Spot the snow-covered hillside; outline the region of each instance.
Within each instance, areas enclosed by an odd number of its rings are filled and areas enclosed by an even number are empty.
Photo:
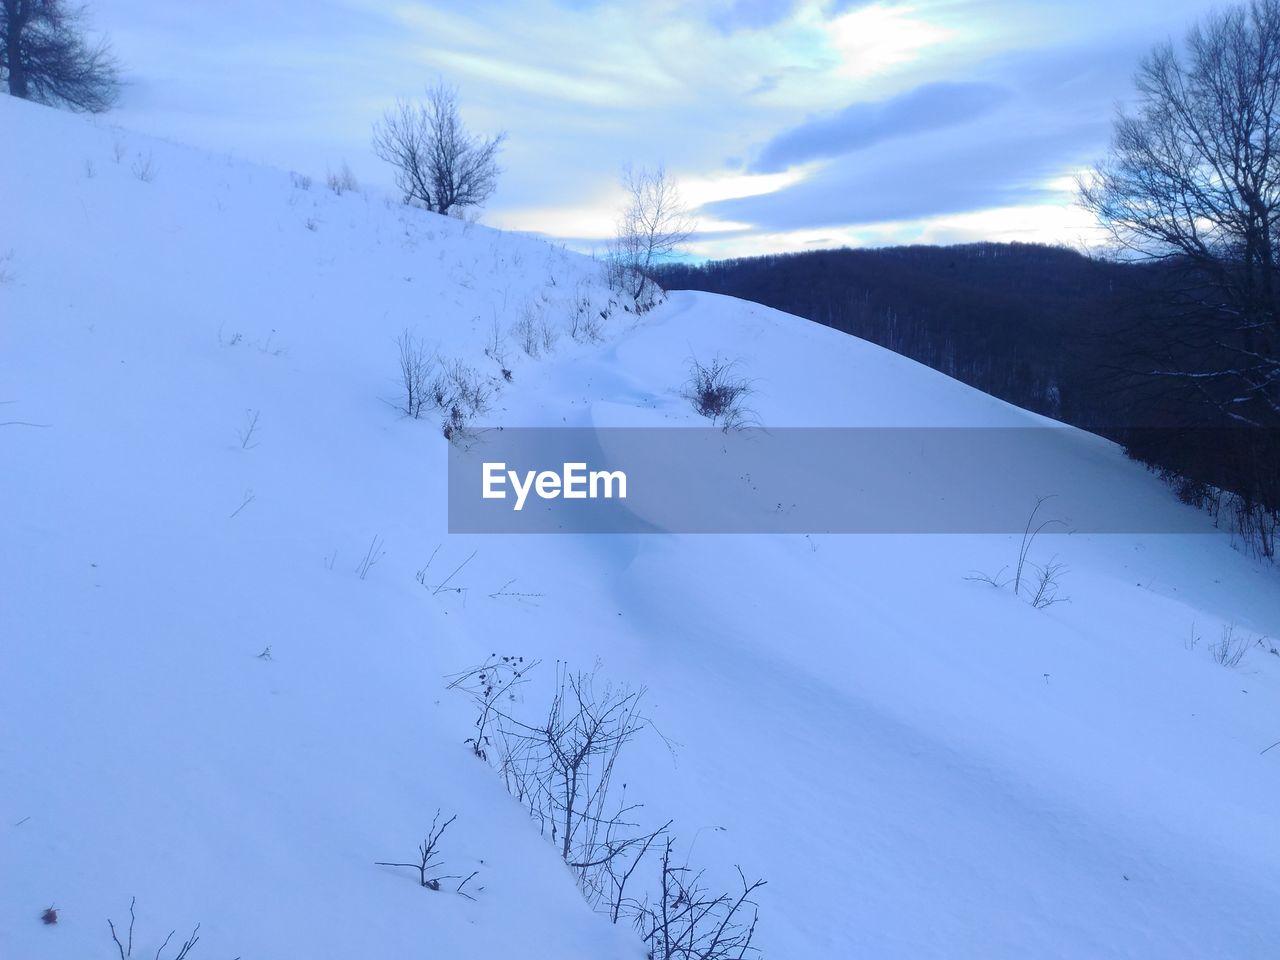
[[[106,919],[122,924],[136,895],[138,956],[202,924],[193,957],[642,958],[640,939],[588,908],[559,857],[494,771],[465,747],[475,713],[444,679],[496,653],[544,661],[522,695],[536,715],[560,662],[646,691],[645,710],[663,737],[639,736],[626,757],[627,796],[654,827],[671,817],[679,855],[728,887],[735,867],[763,879],[756,944],[767,958],[1264,958],[1280,943],[1280,746],[1280,670],[1277,578],[1216,536],[1041,536],[1035,560],[1062,559],[1065,602],[1042,609],[967,576],[1015,562],[1018,536],[448,536],[445,519],[446,444],[438,415],[415,421],[397,412],[396,336],[407,330],[491,383],[495,399],[479,426],[701,423],[680,393],[689,356],[731,356],[754,382],[753,411],[764,425],[1033,424],[1031,416],[879,348],[786,315],[726,298],[680,292],[641,319],[611,301],[598,263],[537,241],[409,209],[392,200],[190,150],[3,97],[0,124],[15,149],[0,151],[0,327],[0,567],[0,956],[29,958],[116,957]],[[412,872],[374,863],[412,859],[437,810],[457,817],[442,842],[449,874],[475,874],[467,897],[421,889]],[[1172,499],[1160,483],[1111,449],[1112,469],[1096,495]],[[582,303],[609,313],[597,342],[569,333]],[[1234,668],[1213,656],[1225,632],[1246,652]],[[536,359],[519,345],[524,321],[536,331]]]

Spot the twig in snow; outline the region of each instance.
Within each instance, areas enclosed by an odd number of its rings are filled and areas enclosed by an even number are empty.
[[[241,449],[250,449],[254,448],[259,444],[253,439],[259,420],[260,414],[260,410],[246,410],[245,415],[246,422],[244,427],[236,431],[241,441]]]
[[[369,569],[377,563],[385,554],[383,548],[383,541],[375,534],[365,555],[356,568],[360,580],[365,580]]]
[[[51,426],[51,424],[43,423],[35,423],[26,421],[14,420],[0,422],[0,426],[16,425],[40,428],[46,428]],[[15,400],[10,400],[6,401],[0,401],[0,405],[8,405],[18,402]]]
[[[442,583],[436,586],[433,591],[433,596],[437,595],[444,590],[453,578],[477,555],[478,551],[473,551],[473,553],[448,575]],[[465,588],[456,587],[451,589],[455,592],[461,593]]]
[[[993,575],[984,573],[980,571],[974,571],[963,578],[965,581],[985,583],[997,588],[1001,588],[1009,584],[1012,579],[999,579],[1008,567],[1003,567]]]
[[[534,600],[545,596],[541,593],[531,592],[520,592],[507,590],[509,587],[516,582],[516,577],[505,583],[499,590],[488,595],[492,599],[505,598],[514,599],[522,602]]]
[[[456,888],[455,892],[471,900],[476,900],[471,895],[464,892],[462,888],[480,872],[478,870],[473,872],[460,882]]]
[[[128,944],[127,950],[120,940],[118,936],[112,920],[108,918],[108,923],[111,931],[112,937],[119,951],[122,960],[127,960],[132,954],[133,932],[135,921],[135,911],[136,897],[132,897],[130,907],[130,921],[127,938]]]
[[[244,495],[243,501],[229,517],[229,519],[233,519],[247,506],[254,501],[255,497],[252,489],[247,489]]]
[[[122,941],[112,920],[108,919],[109,928],[121,960],[130,960],[133,954],[136,897],[133,897],[130,906],[130,921],[125,940]],[[197,923],[191,934],[181,945],[171,960],[186,960],[199,940],[200,923]],[[163,952],[177,931],[171,930],[155,953],[155,960],[162,960]]]

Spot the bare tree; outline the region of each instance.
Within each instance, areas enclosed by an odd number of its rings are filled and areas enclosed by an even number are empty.
[[[403,191],[407,202],[416,202],[435,212],[448,215],[454,208],[482,205],[494,191],[499,173],[496,156],[507,135],[502,132],[488,139],[470,135],[459,114],[457,89],[440,81],[428,89],[426,102],[398,101],[374,127],[373,146],[378,157],[394,165],[396,185]]]
[[[68,4],[61,0],[0,0],[0,70],[10,95],[51,105],[62,105],[78,111],[103,112],[114,104],[119,91],[118,64],[106,39],[91,44],[84,38],[85,8]]]
[[[1194,323],[1180,323],[1178,338],[1159,345],[1146,373],[1187,383],[1231,423],[1252,426],[1273,425],[1280,412],[1280,266],[1277,262],[1280,213],[1280,0],[1256,0],[1212,14],[1189,31],[1181,53],[1168,41],[1153,49],[1136,72],[1137,111],[1117,115],[1109,157],[1079,182],[1079,196],[1120,248],[1139,257],[1162,260],[1181,269],[1176,291],[1183,317],[1194,311]]]
[[[696,223],[681,198],[677,183],[660,166],[652,170],[627,168],[622,177],[627,199],[610,251],[611,281],[638,301],[655,283],[652,276],[654,267],[672,256],[692,234]]]

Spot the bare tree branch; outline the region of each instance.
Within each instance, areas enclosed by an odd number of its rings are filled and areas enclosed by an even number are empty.
[[[408,202],[416,202],[435,212],[446,215],[456,208],[482,205],[494,192],[500,171],[495,159],[507,134],[500,133],[488,139],[473,136],[468,132],[459,114],[457,89],[443,82],[439,82],[428,89],[425,102],[397,101],[374,127],[373,147],[379,157],[393,165],[397,184]]]
[[[0,71],[10,95],[51,105],[62,105],[78,111],[103,112],[113,105],[119,93],[119,66],[106,39],[91,44],[83,35],[86,18],[85,7],[68,5],[64,0],[0,0]]]

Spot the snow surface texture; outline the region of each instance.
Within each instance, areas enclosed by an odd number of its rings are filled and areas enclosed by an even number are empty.
[[[1280,747],[1280,659],[1268,653],[1280,627],[1275,571],[1254,565],[1218,536],[1041,536],[1032,560],[1062,559],[1065,602],[1044,609],[966,576],[1015,562],[1017,536],[449,537],[445,529],[445,444],[438,421],[397,414],[395,337],[406,328],[495,379],[500,366],[484,354],[496,321],[513,371],[481,425],[691,424],[698,420],[680,394],[689,357],[731,356],[756,385],[750,404],[763,425],[1030,424],[1035,418],[877,347],[783,314],[723,297],[678,293],[643,319],[615,308],[600,343],[575,343],[566,330],[575,297],[608,303],[598,265],[535,240],[433,216],[366,193],[348,193],[1,97],[0,123],[18,149],[0,151],[0,255],[11,249],[0,291],[0,417],[0,515],[0,956],[115,957],[106,923],[138,897],[137,952],[150,957],[166,933],[202,924],[194,957],[641,958],[639,940],[587,908],[564,865],[492,771],[464,747],[474,715],[442,679],[497,652],[545,661],[524,696],[536,713],[557,659],[648,690],[647,712],[675,748],[641,737],[627,761],[628,794],[655,824],[674,817],[680,852],[721,882],[735,865],[766,879],[756,942],[766,957],[1264,958],[1280,944]],[[459,815],[442,844],[449,873],[471,873],[474,899],[420,889],[411,873],[373,863],[411,858],[436,809]],[[1171,497],[1163,486],[1108,445],[1088,444],[1114,464],[1102,496]],[[511,330],[527,312],[560,334],[536,362]],[[1217,664],[1210,648],[1232,624],[1249,649],[1235,669]],[[424,589],[414,577],[437,549],[432,575],[466,564],[448,593]],[[375,536],[386,551],[362,579],[355,569]]]

